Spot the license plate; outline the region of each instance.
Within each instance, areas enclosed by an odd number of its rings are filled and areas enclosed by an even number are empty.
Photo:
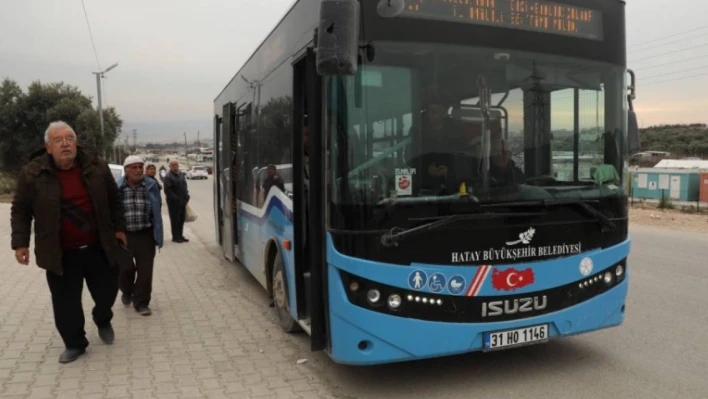
[[[483,338],[484,346],[483,350],[487,351],[544,342],[548,341],[549,336],[547,324],[539,325],[510,330],[491,332],[484,333]]]

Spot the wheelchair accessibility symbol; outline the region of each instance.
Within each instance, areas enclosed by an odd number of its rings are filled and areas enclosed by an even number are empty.
[[[430,292],[438,293],[445,289],[446,285],[446,278],[443,274],[439,273],[434,273],[430,278],[428,285]]]

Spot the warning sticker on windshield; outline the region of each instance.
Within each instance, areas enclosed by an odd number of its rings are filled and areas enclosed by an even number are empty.
[[[413,191],[412,192],[413,181],[412,177],[416,172],[415,168],[397,168],[395,171],[395,175],[396,193],[401,196],[412,195]]]

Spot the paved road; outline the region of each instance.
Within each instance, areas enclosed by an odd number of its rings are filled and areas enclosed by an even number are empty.
[[[361,368],[336,365],[321,353],[308,354],[311,366],[321,371],[327,383],[340,398],[389,398],[412,397],[436,398],[507,397],[542,398],[555,397],[586,398],[708,398],[708,309],[705,305],[708,291],[708,263],[704,260],[708,247],[708,235],[685,234],[673,231],[632,226],[633,245],[630,260],[631,279],[626,322],[620,327],[537,346],[488,354],[473,354],[407,363]],[[201,216],[194,226],[203,241],[213,248],[212,191],[213,180],[211,175],[207,181],[189,181],[193,205]],[[291,341],[297,353],[307,353],[308,339],[301,334]]]

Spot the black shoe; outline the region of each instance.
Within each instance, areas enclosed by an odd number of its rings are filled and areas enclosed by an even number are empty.
[[[132,295],[128,294],[122,294],[121,301],[122,299],[122,303],[126,306],[128,306],[131,304],[132,300]]]
[[[147,316],[151,315],[151,311],[148,306],[142,306],[137,308],[136,309],[137,313],[138,313],[143,316]]]
[[[183,242],[189,242],[189,239],[188,239],[184,237],[182,237],[181,240]]]
[[[109,345],[113,343],[115,336],[114,330],[113,329],[111,325],[107,325],[109,326],[99,327],[98,330],[99,336],[104,343],[109,344]]]
[[[60,355],[59,360],[60,363],[69,363],[74,361],[86,352],[85,348],[68,348]]]

